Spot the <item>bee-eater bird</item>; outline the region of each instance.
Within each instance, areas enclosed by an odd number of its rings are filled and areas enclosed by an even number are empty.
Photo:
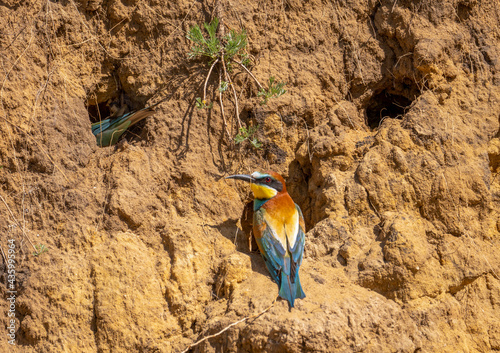
[[[103,147],[114,145],[125,131],[130,127],[147,117],[152,115],[156,112],[152,109],[161,102],[160,102],[136,111],[125,114],[115,118],[111,117],[101,121],[91,124],[92,133],[96,136],[96,141],[98,146]]]
[[[250,175],[232,175],[225,178],[249,181],[254,197],[254,203],[253,232],[260,251],[273,280],[279,285],[279,296],[285,299],[289,302],[290,307],[294,307],[294,301],[298,298],[304,298],[305,294],[300,286],[299,271],[302,261],[305,242],[305,225],[302,213],[298,205],[294,203],[292,199],[287,192],[284,179],[278,174],[274,172],[263,173],[255,172]]]

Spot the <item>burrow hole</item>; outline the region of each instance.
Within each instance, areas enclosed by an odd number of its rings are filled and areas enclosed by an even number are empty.
[[[108,102],[103,102],[96,104],[88,101],[87,104],[87,109],[89,117],[89,119],[91,123],[95,123],[104,120],[110,116],[111,114]]]
[[[402,119],[408,109],[412,103],[412,101],[406,97],[395,93],[391,93],[386,89],[373,95],[366,108],[366,113],[367,125],[372,129],[378,128],[384,119],[388,118],[395,119]]]
[[[99,122],[109,118],[115,119],[125,114],[138,110],[137,106],[123,91],[119,91],[111,98],[102,97],[96,98],[96,94],[90,94],[88,100],[87,98],[86,106],[89,118],[91,124]],[[140,121],[127,129],[120,139],[124,138],[129,139],[140,135],[145,124],[145,120]],[[112,116],[115,111],[120,112]]]

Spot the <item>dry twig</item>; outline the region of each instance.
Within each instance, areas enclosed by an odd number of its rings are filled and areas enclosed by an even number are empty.
[[[233,62],[237,64],[247,72],[257,84],[261,90],[265,89],[263,87],[257,79],[251,72],[248,68],[247,68],[240,62],[234,59],[232,59],[232,63]]]
[[[10,214],[13,220],[22,232],[22,233],[24,236],[29,242],[35,250],[36,252],[37,250],[37,249],[34,245],[31,240],[26,233],[24,226],[21,226],[21,225],[17,219],[15,217],[12,211],[3,197],[0,194],[0,198],[6,207]]]
[[[247,317],[245,317],[237,321],[230,324],[223,329],[216,333],[205,337],[188,346],[188,347],[181,352],[181,353],[185,353],[190,349],[211,338],[216,337],[220,335],[232,327],[253,318],[257,318],[264,314],[266,312],[273,307],[278,297],[276,297],[273,301],[271,305],[262,311],[251,316]]]

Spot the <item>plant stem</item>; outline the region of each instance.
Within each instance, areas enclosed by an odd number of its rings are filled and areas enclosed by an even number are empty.
[[[235,101],[235,105],[236,115],[237,120],[238,128],[241,128],[242,126],[241,121],[239,117],[239,109],[237,95],[231,80],[227,72],[225,64],[224,55],[222,52],[221,59],[221,60],[225,77],[225,79],[230,85],[232,89]]]
[[[214,67],[219,60],[219,58],[217,58],[213,63],[210,68],[205,80],[204,87],[203,97],[203,101],[206,101],[206,90],[208,81],[212,71]]]
[[[225,36],[224,21],[224,14],[222,6],[219,0],[216,0],[215,5],[215,18],[216,16],[219,20],[219,32],[218,30],[219,39],[223,38]]]
[[[12,219],[17,225],[26,239],[28,240],[31,245],[35,250],[36,252],[36,248],[27,234],[25,228],[21,226],[21,225],[17,220],[14,215],[12,211],[6,202],[4,198],[0,195],[0,198],[6,207],[10,214],[12,218]]]
[[[207,336],[206,336],[190,345],[184,350],[180,353],[185,353],[191,349],[191,348],[196,346],[208,339],[219,336],[220,335],[232,327],[237,325],[250,319],[257,318],[264,314],[266,312],[273,307],[278,297],[276,297],[273,301],[270,306],[258,313],[247,317],[245,317],[237,321],[230,324],[218,332],[214,334]]]
[[[265,89],[263,87],[254,75],[240,62],[234,59],[230,59],[244,69],[252,78],[257,84],[261,90]]]
[[[224,111],[224,107],[222,97],[222,93],[219,89],[219,99],[221,107],[221,112],[223,120],[224,127],[230,141],[232,141],[231,136],[229,133],[227,124]],[[220,88],[221,80],[221,72],[219,69],[219,86]]]

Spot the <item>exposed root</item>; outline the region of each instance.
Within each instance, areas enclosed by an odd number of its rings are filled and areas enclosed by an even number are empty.
[[[205,103],[206,99],[206,90],[208,81],[212,71],[215,66],[219,61],[218,57],[213,63],[210,68],[205,80],[204,87],[203,96],[203,100]]]
[[[7,265],[8,264],[6,255],[5,254],[1,245],[0,243],[0,249],[2,254],[3,260],[4,258],[4,263]]]
[[[24,236],[29,242],[35,251],[37,251],[37,249],[28,236],[24,227],[19,222],[15,217],[12,211],[3,197],[0,194],[0,198],[9,212],[13,220],[22,232],[22,233]],[[3,249],[2,252],[3,254]]]
[[[245,317],[237,321],[230,324],[218,332],[214,334],[205,337],[188,346],[188,347],[181,352],[181,353],[185,353],[190,349],[211,338],[216,337],[220,335],[232,327],[253,318],[258,318],[273,307],[278,297],[276,297],[273,301],[271,305],[262,311],[251,316]]]
[[[230,142],[231,140],[231,136],[228,130],[227,122],[225,116],[224,106],[223,104],[222,93],[219,89],[219,100],[221,108],[221,113],[223,120],[224,127],[227,135],[229,139]],[[220,87],[222,79],[220,69],[219,72],[219,87]]]
[[[232,59],[231,61],[237,64],[242,68],[249,74],[259,87],[262,91],[264,89],[263,87],[257,79],[251,72],[248,68],[247,68],[240,62],[236,60]]]
[[[225,77],[226,80],[231,88],[233,92],[235,103],[234,101],[235,106],[238,128],[242,127],[241,121],[239,115],[239,108],[237,96],[236,91],[232,82],[229,75],[228,75],[226,67],[224,60],[224,56],[222,53],[222,60],[221,60]]]

